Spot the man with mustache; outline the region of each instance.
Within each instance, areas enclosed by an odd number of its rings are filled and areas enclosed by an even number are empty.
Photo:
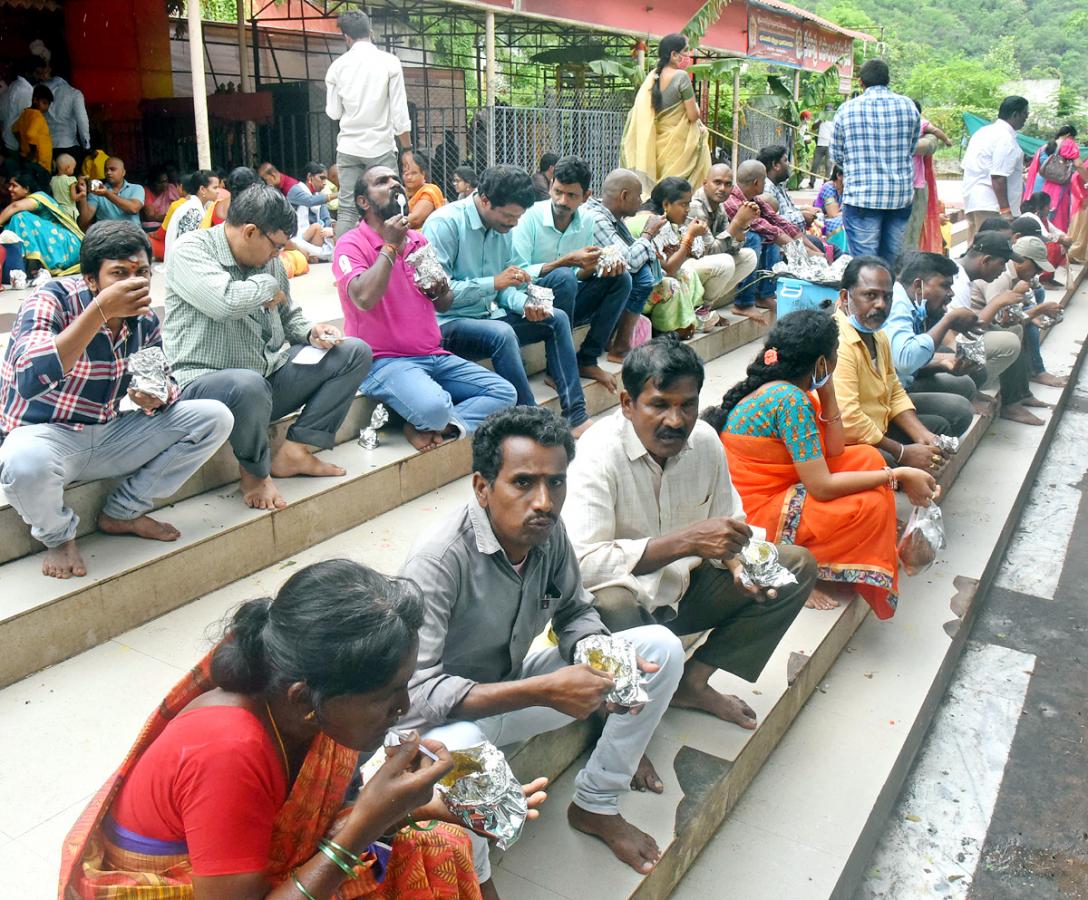
[[[711,632],[687,664],[671,705],[701,710],[750,730],[756,727],[756,712],[739,697],[722,694],[709,685],[709,679],[719,668],[755,683],[786,631],[804,605],[817,577],[814,556],[802,547],[778,546],[780,562],[796,576],[796,583],[768,590],[745,586],[739,554],[751,537],[741,501],[731,482],[725,455],[715,429],[698,418],[704,367],[695,351],[672,336],[661,336],[630,352],[624,363],[620,410],[591,427],[579,441],[579,454],[570,471],[571,490],[578,502],[567,506],[563,516],[579,559],[583,583],[592,593],[603,622],[614,631],[659,622],[679,636]]]
[[[619,708],[605,700],[614,684],[612,677],[587,665],[570,665],[576,644],[586,636],[608,634],[582,581],[576,556],[559,518],[567,493],[567,468],[576,451],[570,428],[554,413],[542,407],[514,407],[490,416],[473,438],[473,499],[413,549],[400,572],[420,585],[428,608],[420,634],[417,670],[409,684],[411,708],[401,727],[414,728],[454,750],[489,741],[504,747],[606,710],[611,713],[589,761],[577,776],[567,819],[575,829],[603,840],[620,860],[647,875],[661,854],[654,840],[620,816],[619,798],[633,787],[661,789],[659,782],[647,786],[641,759],[680,678],[684,652],[677,638],[653,622],[621,633],[634,645],[649,701],[642,708]],[[490,875],[487,842],[474,836],[476,868],[484,898],[497,897]],[[559,646],[536,650],[530,645],[550,627]]]
[[[388,166],[376,165],[366,169],[354,188],[360,223],[337,241],[333,257],[346,334],[364,340],[372,349],[375,360],[360,389],[366,395],[389,406],[405,419],[404,434],[415,449],[425,451],[472,433],[489,414],[516,403],[516,391],[502,376],[445,351],[436,316],[453,305],[453,295],[447,280],[424,292],[414,282],[414,270],[405,260],[428,242],[421,233],[408,228],[406,194],[398,174]]]
[[[616,327],[631,292],[632,278],[622,262],[605,272],[597,272],[601,249],[594,241],[594,221],[581,207],[589,197],[591,175],[588,165],[577,157],[568,155],[554,163],[548,199],[541,200],[527,210],[513,231],[514,263],[536,279],[550,275],[549,287],[554,291],[554,304],[565,312],[572,327],[588,323],[590,327],[577,354],[580,376],[594,379],[614,393],[618,390],[614,375],[599,367],[598,360]]]
[[[883,259],[873,256],[854,257],[844,272],[840,292],[839,308],[835,314],[839,328],[839,357],[833,378],[847,444],[872,444],[881,452],[890,466],[908,466],[931,472],[940,469],[948,455],[938,447],[937,435],[960,436],[970,424],[969,416],[944,417],[947,407],[915,408],[928,395],[919,395],[912,399],[900,382],[895,370],[890,337],[883,327],[888,317],[893,295],[893,275]]]

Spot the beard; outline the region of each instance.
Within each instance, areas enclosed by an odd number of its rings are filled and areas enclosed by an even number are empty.
[[[397,197],[405,197],[404,210],[407,215],[407,196],[405,192],[398,188],[394,188],[390,192],[387,202],[383,205],[379,206],[368,196],[368,202],[383,222],[397,215],[401,214],[401,207]]]

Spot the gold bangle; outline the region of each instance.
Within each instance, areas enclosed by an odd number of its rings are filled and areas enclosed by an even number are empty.
[[[103,323],[105,325],[108,327],[108,320],[103,311],[97,296],[94,299],[94,304],[99,313]]]

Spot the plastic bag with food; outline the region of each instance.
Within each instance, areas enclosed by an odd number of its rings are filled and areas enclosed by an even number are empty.
[[[912,576],[922,573],[932,565],[938,552],[946,547],[946,542],[941,509],[936,503],[926,507],[914,507],[906,528],[898,545],[898,555],[907,573]]]

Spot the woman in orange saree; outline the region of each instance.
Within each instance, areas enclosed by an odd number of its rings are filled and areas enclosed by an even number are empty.
[[[58,900],[280,900],[480,898],[468,835],[450,822],[433,785],[454,766],[443,745],[408,737],[364,784],[353,804],[344,805],[361,755],[380,749],[384,735],[408,704],[407,682],[414,669],[424,604],[414,583],[382,576],[348,560],[331,560],[303,568],[284,585],[275,600],[252,600],[237,609],[223,641],[172,690],[144,727],[125,761],[92,801],[66,839],[63,849]],[[445,819],[423,827],[415,821]]]
[[[846,445],[831,375],[837,360],[837,326],[833,318],[818,311],[797,311],[782,318],[769,333],[764,347],[747,370],[747,378],[724,395],[722,404],[707,411],[704,416],[719,432],[728,459],[731,480],[741,496],[748,523],[766,529],[768,541],[802,545],[816,556],[820,581],[848,585],[866,601],[881,620],[895,613],[898,588],[894,487],[900,483],[916,505],[928,505],[938,492],[933,477],[921,470],[904,467],[889,470],[874,447]],[[838,605],[826,588],[815,592],[809,605],[827,610]]]

